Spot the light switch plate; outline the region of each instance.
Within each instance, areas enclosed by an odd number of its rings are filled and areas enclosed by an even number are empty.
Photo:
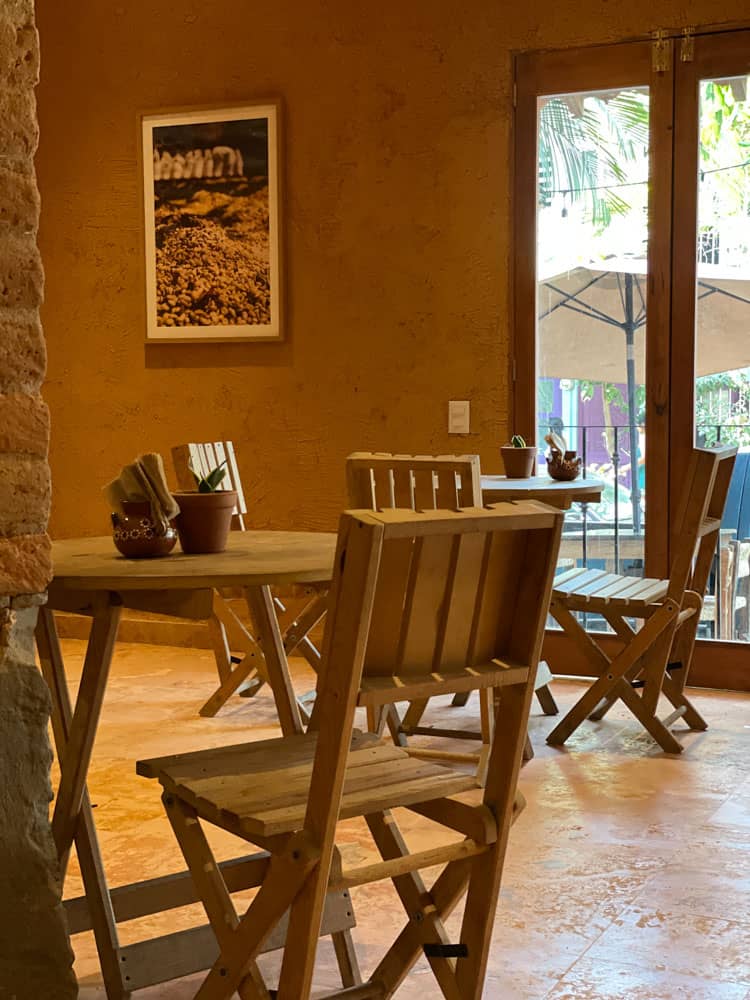
[[[448,433],[453,434],[470,434],[470,402],[467,400],[457,401],[456,400],[448,402]]]

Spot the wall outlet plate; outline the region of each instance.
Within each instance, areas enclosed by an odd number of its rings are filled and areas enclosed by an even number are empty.
[[[466,400],[455,401],[455,400],[448,403],[448,434],[470,434],[470,401]]]

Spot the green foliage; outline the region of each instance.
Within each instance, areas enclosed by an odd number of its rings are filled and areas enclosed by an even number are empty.
[[[707,81],[701,85],[700,151],[702,170],[707,171],[706,181],[710,176],[710,188],[714,201],[718,200],[717,211],[723,215],[745,214],[749,210],[748,200],[750,193],[750,100],[738,100],[730,83]]]
[[[527,446],[524,438],[520,435],[512,435],[511,441],[511,445],[515,448],[524,448]]]
[[[648,148],[649,126],[648,95],[626,90],[605,99],[591,94],[582,98],[582,114],[575,114],[565,98],[551,97],[540,109],[538,128],[539,202],[549,206],[553,192],[564,192],[573,201],[585,201],[593,224],[600,232],[609,225],[614,215],[626,214],[631,207],[621,193],[606,186],[627,182],[626,165],[635,161]]]
[[[540,414],[547,414],[551,413],[554,403],[554,379],[543,377],[538,379],[537,384],[537,409]]]
[[[190,470],[196,483],[198,493],[211,493],[217,491],[224,479],[227,471],[224,467],[227,461],[223,461],[220,465],[211,470],[205,477],[197,473],[190,465]]]
[[[596,388],[601,388],[604,401],[611,406],[616,406],[623,414],[628,415],[628,405],[627,400],[623,393],[621,386],[611,382],[591,380],[579,380],[579,387],[580,398],[584,402],[589,402],[593,399]],[[645,385],[636,385],[635,392],[636,411],[634,424],[642,424],[645,419]]]
[[[702,444],[710,445],[719,441],[725,444],[744,446],[750,445],[750,373],[747,368],[733,371],[699,377],[696,382],[696,394],[695,417],[697,435]]]

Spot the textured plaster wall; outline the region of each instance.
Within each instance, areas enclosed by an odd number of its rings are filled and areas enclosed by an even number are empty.
[[[38,169],[44,204],[41,244],[47,271],[46,321],[50,358],[46,395],[53,412],[53,533],[58,536],[107,531],[106,510],[97,488],[141,449],[163,450],[188,439],[235,439],[255,525],[331,527],[344,499],[343,459],[350,450],[479,451],[485,468],[499,470],[497,447],[509,432],[508,330],[509,326],[511,59],[512,50],[605,42],[668,27],[746,16],[746,0],[697,0],[688,7],[678,0],[561,0],[513,5],[485,2],[383,0],[376,5],[340,0],[283,0],[273,3],[137,0],[122,2],[40,0],[39,15],[44,57],[39,101],[42,136]],[[145,110],[270,97],[284,101],[287,343],[283,345],[144,346],[144,304],[136,115]],[[474,436],[454,439],[446,434],[448,399],[471,399]]]
[[[39,207],[33,159],[38,137],[34,92],[38,71],[38,45],[32,0],[5,0],[0,10],[0,1000],[67,1000],[77,995],[60,902],[60,887],[48,816],[51,753],[48,739],[49,693],[34,663],[33,626],[51,571],[47,524],[50,494],[47,454],[49,426],[48,411],[39,394],[45,366],[45,350],[39,318],[44,276],[36,243]]]

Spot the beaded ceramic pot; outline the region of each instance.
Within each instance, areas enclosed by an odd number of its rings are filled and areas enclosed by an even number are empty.
[[[124,557],[131,558],[154,558],[168,555],[175,546],[177,539],[177,531],[172,523],[168,528],[166,534],[158,534],[152,515],[151,504],[147,501],[122,501],[123,513],[111,513],[114,544]]]

